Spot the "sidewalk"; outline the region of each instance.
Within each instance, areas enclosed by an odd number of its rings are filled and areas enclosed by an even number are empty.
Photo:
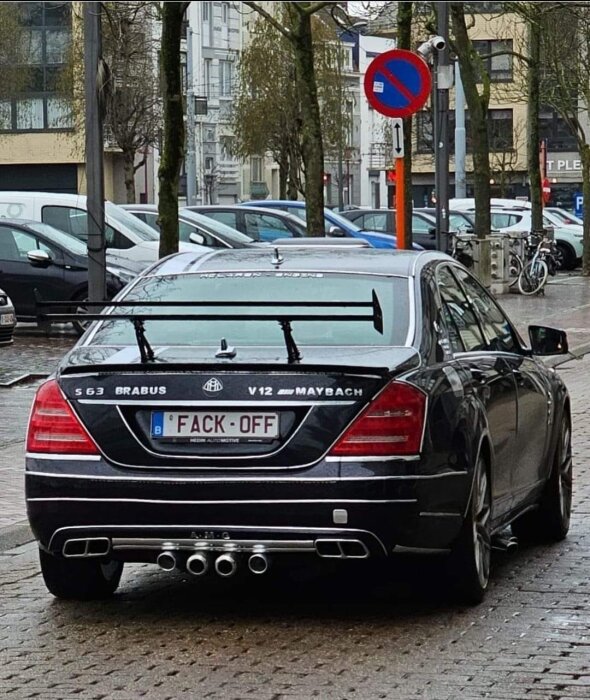
[[[62,355],[72,346],[76,338],[63,336],[47,338],[42,335],[18,335],[13,346],[0,348],[0,468],[0,550],[25,542],[31,537],[27,522],[23,491],[24,440],[29,411],[35,390],[42,379],[37,378],[25,383],[10,383],[27,374],[39,375],[51,373]],[[569,274],[551,278],[544,296],[524,297],[518,294],[502,295],[497,299],[517,327],[524,339],[528,341],[527,326],[533,323],[558,327],[567,331],[571,355],[578,357],[590,352],[590,278]],[[570,356],[558,356],[550,364],[563,364],[575,360]]]

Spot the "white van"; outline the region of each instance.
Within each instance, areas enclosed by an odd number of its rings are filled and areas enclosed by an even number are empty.
[[[37,192],[18,192],[0,191],[0,218],[25,219],[43,222],[73,235],[87,243],[88,236],[86,195]],[[154,262],[159,258],[159,234],[146,224],[116,205],[107,201],[105,205],[105,237],[107,250],[122,259],[147,264]],[[190,243],[180,242],[179,250],[185,252],[195,251],[207,252],[207,248]]]

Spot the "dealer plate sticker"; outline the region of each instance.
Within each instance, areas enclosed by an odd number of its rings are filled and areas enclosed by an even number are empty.
[[[158,411],[152,412],[151,423],[151,437],[159,439],[203,439],[220,440],[229,439],[262,440],[274,439],[279,436],[279,413],[231,412],[178,412]]]

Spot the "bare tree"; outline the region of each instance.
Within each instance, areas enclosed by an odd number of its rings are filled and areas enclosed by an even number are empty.
[[[0,100],[14,97],[26,87],[30,78],[30,72],[28,68],[34,51],[33,39],[32,35],[22,24],[19,4],[12,2],[0,2]]]
[[[323,187],[324,149],[321,126],[321,119],[314,61],[314,50],[312,28],[312,16],[325,7],[334,4],[330,2],[290,2],[285,4],[289,19],[288,27],[282,24],[258,2],[245,1],[244,4],[257,12],[275,27],[293,46],[293,61],[295,69],[295,82],[301,107],[301,133],[302,155],[306,178],[305,183],[305,191],[307,218],[307,228],[310,235],[320,236],[324,235],[324,194]]]
[[[135,184],[135,172],[147,162],[144,155],[147,148],[157,143],[161,129],[162,101],[156,76],[157,53],[156,38],[153,33],[153,22],[155,18],[155,8],[152,2],[103,2],[103,56],[109,68],[111,80],[106,102],[105,130],[122,151],[127,202],[134,203],[136,199]],[[141,160],[137,159],[138,154],[142,154]]]

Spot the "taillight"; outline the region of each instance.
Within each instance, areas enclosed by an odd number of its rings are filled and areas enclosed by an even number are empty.
[[[426,395],[416,387],[401,382],[393,381],[370,403],[348,428],[331,450],[330,456],[382,456],[413,455],[420,452],[425,417]]]
[[[27,452],[71,454],[99,454],[97,447],[81,423],[68,404],[56,381],[50,380],[42,385],[38,390],[34,401],[29,421],[27,437]]]

